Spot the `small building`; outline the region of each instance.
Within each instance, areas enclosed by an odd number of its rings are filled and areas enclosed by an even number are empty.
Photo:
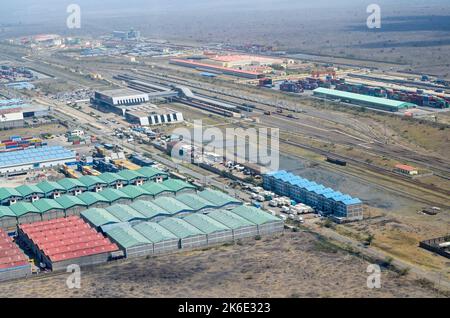
[[[173,234],[179,238],[179,247],[182,249],[192,249],[207,246],[207,241],[206,234],[201,231],[187,222],[181,219],[171,217],[173,218],[167,218],[157,223]]]
[[[181,202],[192,208],[194,212],[205,213],[207,213],[213,210],[218,208],[215,204],[205,199],[198,195],[190,193],[186,193],[176,196],[176,200]]]
[[[120,189],[125,185],[127,184],[127,180],[118,174],[116,173],[111,172],[107,172],[99,175],[98,178],[99,178],[106,183],[108,187],[114,188],[116,189]]]
[[[56,182],[45,181],[38,183],[36,186],[44,192],[44,197],[54,199],[60,196],[66,192],[66,189],[61,185]]]
[[[154,222],[157,222],[163,219],[171,216],[172,215],[163,208],[157,205],[150,201],[136,200],[129,206],[147,218],[147,220]]]
[[[62,218],[66,216],[65,215],[64,209],[56,200],[44,198],[39,200],[32,203],[39,211],[41,214],[44,221],[58,218]]]
[[[196,193],[196,187],[191,184],[181,180],[177,179],[168,179],[161,183],[163,185],[170,189],[177,195],[184,193]]]
[[[63,207],[64,212],[66,217],[76,215],[74,216],[79,216],[81,212],[81,211],[86,210],[88,206],[84,201],[80,200],[78,196],[69,195],[65,194],[55,199],[56,202]]]
[[[181,217],[195,212],[194,209],[183,203],[179,201],[174,198],[166,197],[160,197],[156,199],[151,202],[155,204],[162,208],[166,211],[172,216]]]
[[[108,199],[108,200],[111,205],[114,204],[128,204],[132,201],[129,195],[117,189],[111,188],[109,188],[102,191],[101,194],[104,198]]]
[[[399,164],[395,165],[394,171],[402,174],[411,176],[418,175],[418,169],[414,167],[407,165],[402,164]]]
[[[0,232],[2,230],[1,229],[6,230],[15,229],[17,225],[17,218],[15,213],[7,206],[0,206]],[[1,252],[1,247],[0,249],[0,254]]]
[[[18,192],[15,188],[0,188],[0,204],[3,205],[7,205],[5,206],[11,205],[17,202],[18,201],[23,199],[22,194]]]
[[[130,185],[135,185],[140,186],[145,182],[147,181],[147,178],[142,174],[137,171],[131,170],[122,170],[117,173],[117,174],[126,180],[127,184]]]
[[[22,185],[15,188],[21,195],[23,199],[27,201],[32,202],[36,201],[45,196],[45,194],[40,188],[35,185]]]
[[[161,182],[165,180],[169,177],[168,173],[165,172],[155,168],[149,167],[141,167],[141,168],[137,170],[137,172],[145,176],[145,177],[148,181]]]
[[[153,243],[144,236],[134,229],[128,224],[124,225],[116,226],[107,230],[106,234],[110,240],[118,245],[120,249],[124,251],[125,257],[128,258],[139,257],[153,254]]]
[[[162,197],[162,196],[169,197],[174,197],[175,195],[175,191],[160,183],[154,182],[147,182],[140,186],[144,189],[155,198]]]
[[[87,186],[83,183],[77,179],[69,178],[65,178],[58,181],[56,182],[60,185],[65,189],[66,193],[76,196],[79,195],[84,192],[87,191]]]
[[[251,206],[242,205],[230,211],[250,221],[258,226],[258,235],[270,234],[279,232],[283,232],[284,228],[284,223],[281,219],[259,209]]]
[[[35,207],[32,203],[28,202],[19,202],[9,207],[11,210],[16,215],[18,224],[32,223],[35,222],[42,221],[42,217],[40,212],[39,209]]]
[[[209,217],[223,224],[232,230],[233,238],[235,240],[251,237],[258,235],[258,230],[257,225],[244,218],[243,218],[238,215],[227,210],[217,210],[208,214],[208,218]]]
[[[202,198],[210,202],[216,207],[222,209],[229,209],[238,206],[242,205],[242,202],[220,191],[208,189],[206,189],[198,193],[198,195]]]
[[[143,187],[141,186],[129,185],[119,190],[122,192],[127,195],[132,200],[130,201],[143,200],[151,200],[155,197],[152,194]]]
[[[179,249],[179,238],[169,231],[157,223],[151,222],[142,222],[133,226],[133,228],[153,243],[153,254],[157,254],[168,253],[176,251]]]
[[[100,178],[96,176],[86,175],[78,179],[81,183],[85,185],[88,191],[99,192],[101,192],[104,188],[108,186],[108,184]]]
[[[98,193],[96,192],[91,192],[87,191],[79,195],[78,198],[86,204],[88,208],[92,208],[96,207],[97,208],[101,208],[109,206],[110,204],[109,200],[104,197]]]
[[[203,214],[192,214],[182,219],[200,230],[201,232],[206,233],[207,239],[207,245],[213,245],[220,244],[233,241],[233,234],[232,230],[223,224],[208,216]]]

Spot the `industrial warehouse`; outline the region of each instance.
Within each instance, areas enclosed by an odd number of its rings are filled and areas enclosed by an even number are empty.
[[[285,171],[280,171],[269,173],[263,176],[263,187],[267,190],[272,191],[280,195],[287,196],[294,200],[308,205],[322,212],[326,215],[330,215],[334,219],[339,222],[354,221],[363,219],[363,203],[358,199],[326,187],[317,183],[300,177]]]
[[[343,102],[376,109],[380,110],[393,112],[397,112],[403,109],[413,108],[417,106],[417,105],[411,103],[393,100],[377,97],[347,92],[325,88],[320,87],[313,91],[314,96],[320,97],[333,100],[337,99]]]
[[[46,116],[50,113],[48,107],[40,105],[28,103],[20,99],[8,99],[6,100],[0,100],[0,129],[8,129],[20,127],[23,127],[26,119],[31,118],[38,118]]]

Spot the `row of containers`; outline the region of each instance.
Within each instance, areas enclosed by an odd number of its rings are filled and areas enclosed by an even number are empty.
[[[2,140],[0,143],[0,152],[14,151],[19,150],[30,148],[38,147],[46,145],[46,143],[42,141],[42,139],[34,137],[28,137],[22,138],[18,136],[11,136],[10,138],[6,140]]]
[[[443,109],[449,107],[450,99],[448,98],[424,94],[423,90],[418,89],[416,92],[392,89],[387,89],[379,87],[375,87],[359,84],[343,83],[336,85],[336,90],[344,91],[353,93],[384,98],[401,101],[407,102],[415,104],[419,106],[424,106]]]

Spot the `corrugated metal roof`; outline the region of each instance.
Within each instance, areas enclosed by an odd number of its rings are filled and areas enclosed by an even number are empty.
[[[160,183],[152,182],[148,182],[142,185],[142,187],[149,193],[152,195],[157,195],[163,192],[169,192],[174,193],[175,191]]]
[[[108,212],[107,210],[99,208],[93,208],[80,212],[82,216],[88,220],[95,226],[97,227],[102,226],[108,224],[121,223],[121,221],[117,218]]]
[[[0,188],[0,200],[3,200],[1,201],[8,199],[12,197],[22,197],[22,195],[14,188]]]
[[[70,160],[75,159],[75,153],[60,146],[43,146],[45,147],[31,148],[22,150],[19,152],[4,152],[0,153],[0,167],[6,167],[27,164],[32,164],[38,162],[42,162],[54,160],[63,160],[65,159]]]
[[[44,198],[36,201],[32,203],[41,213],[44,213],[50,210],[54,209],[63,210],[64,208],[59,203],[52,199],[48,199]]]
[[[102,191],[101,190],[101,195],[105,198],[109,200],[109,202],[113,202],[120,199],[129,199],[130,197],[129,195],[117,189],[116,189],[109,188]]]
[[[104,197],[100,194],[96,192],[91,192],[87,191],[79,195],[78,198],[88,205],[89,206],[98,202],[105,202],[109,203],[110,201],[106,198]]]
[[[96,176],[85,175],[78,179],[79,181],[87,187],[89,188],[96,185],[101,184],[106,185],[107,183],[98,177]]]
[[[228,204],[234,203],[238,204],[242,204],[242,202],[220,191],[208,189],[205,189],[205,190],[198,193],[199,196],[214,204],[218,207],[222,207]]]
[[[70,191],[76,188],[82,188],[86,189],[87,187],[81,182],[77,179],[69,178],[65,178],[58,181],[56,182],[61,185],[65,190]]]
[[[104,209],[108,211],[108,212],[123,222],[129,222],[135,220],[144,220],[148,219],[148,218],[129,206],[121,204],[115,204]]]
[[[119,190],[129,196],[133,200],[143,195],[149,195],[151,194],[142,187],[142,186],[129,185],[127,186],[120,189],[122,190]]]
[[[138,200],[129,205],[141,214],[145,216],[150,220],[155,217],[160,216],[168,216],[172,215],[169,212],[165,211],[165,209],[149,201],[146,201]]]
[[[117,182],[118,181],[126,181],[126,179],[119,175],[120,174],[110,172],[106,172],[99,175],[98,178],[99,178],[108,184],[112,184]]]
[[[214,219],[232,229],[238,229],[243,227],[254,226],[255,224],[244,218],[238,215],[227,210],[217,210],[208,214],[209,217]]]
[[[146,177],[142,174],[136,171],[130,170],[122,170],[116,173],[125,179],[129,182],[130,182],[138,178],[144,178]]]
[[[163,181],[163,185],[176,192],[189,188],[190,189],[196,189],[196,187],[192,185],[191,184],[178,179],[170,179]]]
[[[45,194],[40,188],[35,185],[22,185],[15,188],[23,197],[25,197],[36,193],[44,195]]]
[[[155,168],[149,167],[143,167],[135,171],[143,175],[147,178],[153,178],[153,177],[162,175],[163,176],[168,176],[168,174],[167,173]]]
[[[86,206],[88,205],[77,197],[79,196],[69,195],[65,194],[67,195],[63,195],[55,199],[55,201],[61,205],[64,209],[68,209],[73,207],[76,206]]]
[[[38,209],[32,204],[28,202],[18,202],[10,206],[11,211],[13,211],[17,217],[19,217],[24,215],[28,213],[40,213],[39,209]]]
[[[6,206],[0,206],[0,218],[5,217],[16,217],[15,213],[8,207]]]
[[[187,205],[192,208],[196,211],[198,211],[205,208],[213,208],[217,207],[216,205],[209,201],[201,197],[201,196],[189,193],[185,193],[176,197],[176,201],[177,200]]]
[[[332,89],[322,88],[318,88],[314,90],[313,89],[313,93],[325,94],[337,97],[338,98],[343,98],[357,100],[374,104],[392,107],[399,108],[404,108],[408,107],[417,106],[417,105],[411,103],[383,98],[366,95],[336,90]]]
[[[133,247],[149,244],[153,243],[149,240],[147,238],[131,227],[118,227],[114,227],[108,230],[106,234],[119,244],[122,247],[126,249]]]
[[[179,238],[186,238],[199,235],[206,234],[201,231],[187,222],[181,219],[177,218],[167,218],[157,223],[159,224]]]
[[[134,228],[134,229],[144,236],[149,240],[154,243],[158,243],[163,241],[175,239],[178,239],[178,237],[157,223],[151,222],[142,222],[132,227]]]
[[[56,182],[45,181],[38,183],[36,186],[40,189],[46,194],[56,191],[65,191],[65,188]]]
[[[200,214],[191,214],[191,215],[184,217],[183,220],[194,226],[204,233],[209,234],[230,230],[228,227],[212,218],[207,216],[208,215]]]
[[[281,222],[281,219],[278,218],[274,216],[255,207],[242,205],[231,210],[234,213],[258,225],[260,225],[272,222]]]
[[[172,215],[174,215],[181,212],[191,212],[195,210],[185,204],[173,198],[169,197],[160,197],[152,201],[155,204],[164,209]]]

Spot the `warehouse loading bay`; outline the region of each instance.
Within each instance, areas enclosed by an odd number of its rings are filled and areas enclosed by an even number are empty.
[[[357,273],[369,259],[381,263],[391,281],[384,292],[389,296],[402,292],[419,295],[429,287],[444,296],[449,286],[448,248],[450,196],[448,87],[437,78],[391,70],[391,65],[378,65],[374,68],[321,63],[293,58],[258,55],[248,52],[225,53],[213,48],[178,46],[167,48],[177,58],[157,55],[131,57],[125,53],[109,56],[78,56],[55,48],[36,51],[24,61],[17,58],[29,54],[27,48],[8,49],[8,44],[1,43],[7,71],[19,71],[21,83],[26,80],[27,68],[45,76],[32,78],[33,87],[19,88],[0,85],[1,100],[18,100],[47,111],[36,121],[27,117],[0,131],[5,153],[24,142],[30,148],[60,147],[74,155],[69,159],[58,159],[51,165],[37,164],[19,171],[2,173],[2,186],[9,189],[66,179],[97,178],[106,173],[123,174],[147,167],[164,172],[169,180],[177,180],[195,188],[193,201],[179,203],[178,194],[173,192],[173,206],[206,204],[203,191],[216,191],[248,208],[244,213],[230,206],[231,220],[244,218],[256,227],[250,236],[207,245],[209,228],[231,231],[229,219],[220,221],[207,213],[195,212],[167,217],[183,221],[141,220],[148,228],[136,228],[135,224],[115,228],[109,224],[96,225],[95,219],[120,220],[130,213],[143,214],[137,210],[126,210],[111,201],[106,204],[96,195],[85,195],[86,206],[73,216],[53,211],[52,217],[29,218],[22,223],[12,204],[5,203],[3,218],[12,217],[2,231],[14,236],[14,255],[20,255],[20,262],[30,264],[30,275],[18,270],[16,281],[1,283],[3,290],[26,292],[29,286],[41,286],[43,294],[51,293],[51,286],[61,280],[64,260],[58,260],[50,251],[37,253],[38,239],[25,224],[42,226],[43,232],[58,219],[69,219],[59,225],[65,229],[85,227],[96,243],[108,251],[86,260],[88,280],[106,282],[106,277],[97,272],[101,268],[107,273],[117,269],[123,277],[134,277],[131,268],[142,270],[149,264],[156,267],[154,275],[170,262],[169,271],[179,272],[184,262],[198,284],[203,279],[212,279],[211,266],[232,266],[225,259],[249,254],[234,265],[243,267],[244,261],[281,266],[276,259],[292,258],[291,266],[302,257],[327,269],[336,252],[339,263],[351,273]],[[194,120],[202,120],[203,128],[280,128],[280,166],[274,178],[254,165],[226,160],[201,144],[190,144],[173,134],[176,128],[194,129]],[[235,277],[268,294],[270,283],[256,276],[260,265],[248,266],[246,272],[236,272]],[[179,240],[177,249],[156,256],[150,227],[168,239]],[[170,157],[170,149],[177,142],[198,160],[175,163]],[[173,295],[186,281],[181,278],[170,282],[175,291],[156,285],[154,294]],[[30,216],[46,202],[38,194],[38,200],[25,199]],[[299,293],[295,288],[282,289],[287,280],[280,278],[282,282],[273,289],[281,297]],[[258,224],[283,223],[283,231],[258,232]],[[125,246],[123,236],[131,236],[142,249]],[[132,204],[124,190],[108,191]],[[263,212],[258,220],[249,221],[241,215]],[[142,196],[145,207],[160,198]],[[200,65],[185,63],[194,56],[201,56]],[[319,294],[335,294],[331,287],[325,286]],[[414,289],[418,281],[430,282],[426,287]],[[301,272],[291,272],[291,279],[300,279]],[[350,255],[353,265],[344,265],[346,255]],[[183,249],[183,241],[188,247],[195,240],[197,247]],[[205,270],[203,274],[194,270],[195,263]],[[189,232],[194,239],[189,240],[179,232]],[[197,214],[206,216],[206,221],[190,216]],[[243,295],[258,296],[248,288]],[[135,295],[141,295],[142,287],[136,287]],[[356,288],[350,278],[344,283]],[[97,205],[88,207],[93,196]],[[306,278],[305,285],[314,283]]]

